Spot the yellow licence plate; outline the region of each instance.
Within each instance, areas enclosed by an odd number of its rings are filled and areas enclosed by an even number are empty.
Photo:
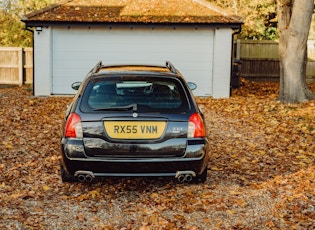
[[[166,122],[164,121],[153,121],[155,122],[149,121],[105,121],[104,124],[105,129],[110,138],[119,139],[156,139],[161,137],[164,132],[166,126]]]

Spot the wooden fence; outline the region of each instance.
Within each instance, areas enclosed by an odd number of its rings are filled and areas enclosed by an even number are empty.
[[[241,60],[241,64],[239,70],[239,75],[250,80],[257,81],[279,81],[279,61],[278,42],[272,41],[260,41],[238,40],[235,46],[236,54],[236,58]],[[307,76],[306,80],[309,82],[315,82],[315,41],[308,41],[308,51]]]
[[[235,52],[236,58],[241,60],[241,64],[239,70],[239,75],[244,78],[255,81],[279,81],[279,62],[278,43],[274,41],[263,41],[239,40],[235,44]],[[1,47],[0,48],[0,84],[16,84],[20,85],[25,84],[32,84],[33,80],[33,48]],[[315,82],[315,41],[308,41],[308,52],[307,75],[307,82]]]
[[[0,47],[0,84],[18,85],[27,84],[31,84],[33,81],[33,48],[7,47]]]

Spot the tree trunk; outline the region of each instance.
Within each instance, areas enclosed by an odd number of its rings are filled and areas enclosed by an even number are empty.
[[[314,0],[278,0],[278,10],[280,38],[279,44],[280,66],[280,90],[278,99],[283,102],[287,103],[302,102],[315,99],[315,96],[309,88],[306,83],[307,48],[307,43],[314,6]]]

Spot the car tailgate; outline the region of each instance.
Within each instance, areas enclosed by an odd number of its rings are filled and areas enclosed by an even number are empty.
[[[91,157],[125,157],[131,158],[156,157],[179,157],[184,155],[187,147],[187,127],[188,125],[186,120],[180,121],[170,121],[162,118],[157,119],[147,118],[143,120],[136,119],[116,118],[111,118],[100,121],[86,122],[82,122],[84,136],[83,140],[86,154]]]

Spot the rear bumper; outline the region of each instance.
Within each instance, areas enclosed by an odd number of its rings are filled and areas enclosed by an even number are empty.
[[[99,157],[87,157],[84,153],[84,148],[80,141],[76,140],[64,140],[61,146],[62,158],[61,163],[63,164],[64,168],[70,175],[74,175],[79,171],[85,171],[93,173],[94,177],[117,176],[170,176],[174,177],[178,171],[193,171],[196,175],[200,175],[203,172],[207,165],[208,160],[207,149],[207,142],[198,142],[188,145],[185,155],[181,157],[149,158],[121,158]]]

